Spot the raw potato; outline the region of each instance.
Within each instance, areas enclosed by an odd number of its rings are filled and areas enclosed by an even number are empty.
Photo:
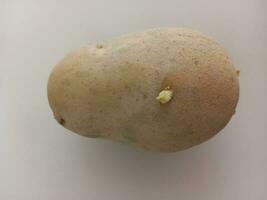
[[[109,41],[83,47],[68,55],[56,65],[50,76],[48,84],[48,96],[50,105],[58,122],[68,129],[85,136],[107,138],[141,147],[145,149],[162,152],[172,152],[188,148],[206,141],[220,131],[228,122],[234,113],[239,95],[238,73],[232,64],[224,49],[216,42],[204,36],[200,33],[181,28],[160,28],[127,35]]]

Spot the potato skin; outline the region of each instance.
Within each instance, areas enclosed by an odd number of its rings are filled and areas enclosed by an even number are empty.
[[[50,76],[48,83],[48,99],[56,120],[68,129],[85,136],[92,137],[102,137],[134,145],[149,150],[164,152],[173,152],[185,149],[204,142],[216,134],[228,123],[235,111],[239,95],[239,86],[237,73],[225,51],[218,43],[204,36],[200,33],[185,28],[159,28],[137,33],[131,34],[98,44],[85,46],[69,54],[56,65]],[[169,86],[173,90],[174,94],[170,102],[162,105],[155,99],[161,90]]]

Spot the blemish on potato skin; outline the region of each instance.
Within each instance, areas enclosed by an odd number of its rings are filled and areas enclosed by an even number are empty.
[[[98,43],[96,46],[97,49],[102,49],[103,48],[103,44]]]
[[[61,124],[63,127],[65,125],[66,121],[62,118],[61,117],[58,121],[60,125]]]
[[[143,94],[143,99],[147,99],[147,95],[145,94]]]

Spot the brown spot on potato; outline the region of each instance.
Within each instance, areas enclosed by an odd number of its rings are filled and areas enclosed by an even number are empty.
[[[60,118],[58,122],[59,122],[59,125],[60,123],[63,127],[65,125],[66,121],[62,118]]]
[[[145,94],[143,94],[143,98],[146,99],[147,99],[147,95]]]
[[[97,49],[102,49],[103,48],[103,44],[98,43],[96,46]]]

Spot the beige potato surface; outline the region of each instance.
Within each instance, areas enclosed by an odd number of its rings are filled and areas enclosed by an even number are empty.
[[[204,142],[216,134],[228,123],[235,111],[239,95],[238,74],[224,49],[216,42],[197,32],[182,28],[160,28],[148,30],[143,32],[130,34],[100,43],[86,46],[76,50],[65,57],[56,65],[51,74],[48,83],[48,99],[56,120],[66,128],[84,136],[105,138],[129,144],[153,151],[166,152],[172,152],[182,150]]]

